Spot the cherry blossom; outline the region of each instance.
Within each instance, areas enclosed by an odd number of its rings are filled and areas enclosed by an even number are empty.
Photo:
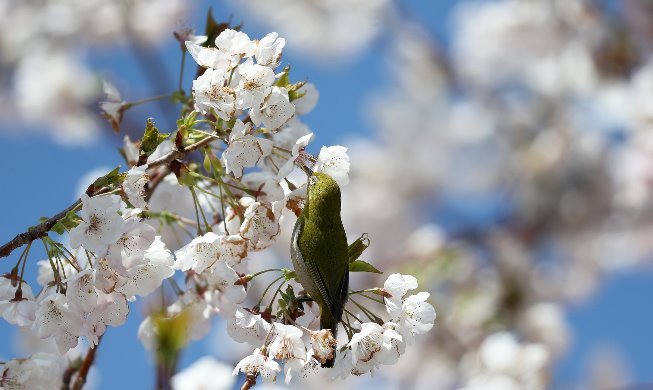
[[[312,354],[319,362],[323,364],[332,359],[333,359],[337,343],[330,329],[323,329],[315,332],[311,332],[311,344],[313,353]]]
[[[429,298],[429,293],[421,292],[403,299],[401,313],[398,323],[402,331],[402,335],[407,333],[411,335],[423,334],[431,330],[434,324],[436,317],[436,313],[434,307],[425,300]]]
[[[256,377],[259,374],[265,382],[270,383],[276,380],[276,376],[280,369],[279,364],[261,353],[260,349],[256,348],[252,354],[242,359],[236,366],[232,374],[235,375],[240,371],[248,375]]]
[[[125,135],[123,139],[123,147],[122,149],[125,155],[127,161],[130,166],[134,166],[138,162],[139,156],[139,149],[137,145],[132,141],[128,135]]]
[[[164,280],[170,277],[174,274],[173,263],[174,265],[174,259],[172,254],[161,240],[158,235],[152,244],[144,253],[144,263],[131,268],[128,271],[127,277],[120,282],[118,287],[116,287],[116,291],[123,293],[128,298],[138,295],[143,296],[148,295],[161,285]]]
[[[139,166],[135,166],[128,171],[122,187],[129,201],[134,207],[142,209],[148,208],[145,199],[145,187],[149,181],[149,177],[146,172],[147,168],[147,164]]]
[[[295,113],[295,105],[289,100],[288,91],[284,88],[274,86],[260,106],[253,106],[250,113],[252,121],[256,126],[262,125],[270,131],[274,131],[289,121]]]
[[[278,66],[282,55],[282,51],[286,42],[284,38],[280,38],[276,32],[271,32],[265,36],[265,37],[258,41],[254,55],[258,64],[274,68]]]
[[[53,293],[39,301],[39,306],[36,312],[33,327],[36,332],[37,336],[41,338],[54,337],[60,352],[64,353],[77,345],[79,336],[85,333],[83,328],[84,320],[83,312],[70,303],[65,295],[58,293]]]
[[[284,200],[284,191],[275,175],[269,172],[263,171],[261,172],[252,172],[245,175],[241,178],[241,182],[249,188],[255,189],[256,191],[255,195],[257,200],[268,203],[272,203],[276,201]]]
[[[225,163],[225,168],[227,173],[232,172],[237,177],[241,177],[244,168],[255,166],[263,158],[269,155],[272,151],[272,141],[250,135],[251,125],[245,125],[242,121],[237,120],[229,139],[229,145],[223,154],[223,159]]]
[[[167,311],[167,316],[174,316],[183,314],[186,318],[184,332],[187,336],[187,341],[194,340],[200,340],[206,336],[209,332],[211,327],[211,317],[214,313],[214,309],[203,299],[195,294],[187,291],[178,298],[172,305],[168,306]]]
[[[243,32],[230,29],[226,29],[219,34],[215,41],[216,47],[221,50],[222,50],[239,59],[253,56],[256,48],[256,43],[250,40],[250,38]]]
[[[70,357],[72,348],[97,347],[108,326],[123,326],[131,312],[129,303],[159,290],[162,299],[153,300],[137,333],[145,348],[160,351],[165,322],[179,327],[180,347],[209,333],[215,314],[228,318],[227,332],[235,341],[248,343],[256,350],[237,364],[232,374],[245,373],[250,384],[260,375],[266,382],[274,382],[283,365],[286,383],[312,374],[335,358],[334,376],[361,375],[398,361],[411,337],[432,329],[436,311],[427,301],[428,293],[405,296],[418,285],[414,277],[392,274],[383,288],[355,291],[350,294],[376,293],[385,297],[386,309],[392,322],[350,324],[350,310],[343,319],[340,349],[332,331],[319,329],[319,305],[305,302],[306,292],[300,290],[296,273],[280,264],[253,271],[260,263],[247,260],[269,257],[276,240],[287,246],[286,207],[299,216],[308,186],[291,172],[298,165],[332,176],[342,187],[349,182],[349,150],[342,146],[324,146],[316,157],[305,151],[314,134],[297,116],[311,111],[319,99],[315,85],[290,81],[290,66],[275,75],[286,41],[273,32],[256,41],[243,32],[226,28],[211,42],[187,32],[175,34],[200,67],[189,97],[182,84],[169,100],[182,104],[176,130],[159,131],[149,119],[143,140],[133,142],[125,136],[122,151],[129,167],[125,172],[118,169],[91,182],[71,212],[58,214],[58,220],[40,237],[49,256],[38,263],[38,282],[43,287],[36,298],[27,282],[16,280],[23,256],[10,274],[0,277],[0,314],[10,323],[30,328],[36,336]],[[233,384],[233,377],[222,382],[217,362],[205,359],[171,379],[175,388]],[[125,103],[113,85],[104,83],[107,100],[100,106],[117,131],[125,109],[167,96]],[[9,362],[0,380],[0,388],[23,381],[24,373]],[[72,250],[58,242],[49,230],[57,232],[68,230]],[[64,362],[77,370],[77,363]],[[263,280],[276,275],[268,285]],[[368,318],[376,318],[363,309]]]
[[[391,294],[391,298],[397,300],[397,299],[401,300],[405,294],[409,291],[417,288],[418,286],[417,280],[414,276],[410,275],[404,275],[395,273],[388,277],[384,284],[384,290]]]
[[[123,101],[116,87],[105,80],[103,80],[103,90],[106,96],[106,100],[101,102],[100,105],[103,115],[109,122],[116,133],[120,132],[120,126],[127,103]]]
[[[388,357],[389,354],[394,355],[394,349],[392,343],[393,340],[402,341],[401,335],[393,329],[389,328],[385,328],[378,324],[374,323],[362,323],[360,331],[354,334],[348,345],[351,349],[351,354],[354,370],[365,372],[370,370],[377,364],[386,361],[393,361],[394,359]]]
[[[254,202],[245,210],[244,219],[240,228],[241,236],[248,241],[248,248],[251,250],[261,250],[271,245],[274,238],[280,233],[279,217],[278,217],[283,206],[283,202],[275,202],[271,204],[267,204],[259,202]]]
[[[224,85],[227,76],[226,71],[209,68],[199,77],[193,81],[193,89],[195,100],[195,109],[203,114],[207,114],[213,111],[221,118],[228,121],[235,113],[236,94],[233,88]]]
[[[217,48],[200,46],[202,42],[186,41],[185,43],[188,51],[196,62],[203,67],[218,70],[225,72],[230,70],[232,57],[226,52],[222,50],[218,50]]]
[[[316,374],[320,367],[320,362],[313,357],[311,351],[309,350],[307,360],[294,358],[284,362],[284,370],[285,384],[287,385],[296,378],[300,378],[304,379]]]
[[[126,322],[129,313],[129,309],[126,298],[123,294],[116,292],[109,294],[103,292],[99,292],[96,307],[89,313],[86,325],[88,332],[86,336],[89,342],[93,345],[97,345],[99,336],[101,336],[105,333],[107,325],[116,327],[122,325]]]
[[[324,173],[332,177],[341,187],[349,183],[349,177],[348,175],[350,168],[349,156],[347,154],[347,148],[342,146],[332,146],[328,147],[322,147],[318,156],[314,171]]]
[[[237,88],[237,96],[236,107],[240,109],[246,109],[261,104],[269,92],[275,80],[274,72],[269,67],[256,64],[249,60],[239,65],[238,70],[240,78]]]
[[[8,323],[22,327],[31,325],[35,318],[35,313],[37,308],[31,288],[27,283],[23,282],[20,287],[20,296],[15,295],[18,289],[18,283],[14,286],[11,279],[0,276],[0,314]]]
[[[225,236],[210,232],[194,239],[188,245],[177,252],[177,258],[175,267],[184,271],[192,269],[196,272],[200,273],[206,269],[211,270],[217,262],[223,262],[230,266],[237,264],[247,255],[247,244],[243,238],[237,235]]]
[[[144,254],[154,241],[156,232],[153,227],[134,218],[129,218],[125,223],[124,232],[120,238],[114,243],[109,246],[106,254],[106,258],[113,269],[123,275],[127,273],[129,269],[144,263]]]
[[[87,269],[74,275],[67,280],[66,298],[69,305],[83,312],[91,312],[96,308],[99,296],[98,292],[94,285],[93,270]]]
[[[217,261],[206,276],[208,284],[208,289],[205,293],[205,297],[206,301],[218,310],[230,306],[242,303],[245,299],[247,294],[244,286],[235,284],[239,280],[239,276],[225,261]]]
[[[120,209],[121,205],[120,197],[116,195],[103,195],[91,197],[83,193],[81,197],[82,205],[82,209],[80,213],[82,219],[81,223],[70,231],[70,243],[73,248],[81,246],[100,255],[105,252],[110,244],[116,243],[123,233],[125,225],[125,222],[118,213]]]
[[[11,360],[5,363],[3,369],[3,373],[0,377],[0,388],[5,389],[37,389],[60,388],[66,364],[65,359],[58,355],[44,352],[38,352],[25,359],[17,359]]]
[[[267,335],[271,330],[272,326],[258,314],[253,314],[238,308],[233,317],[228,324],[227,329],[229,336],[238,342],[246,342],[252,345],[260,344],[264,341]]]
[[[203,271],[217,261],[220,255],[217,243],[218,243],[221,237],[212,232],[207,233],[194,239],[185,247],[178,251],[176,257],[175,267],[183,271],[186,271],[192,269],[198,273]]]
[[[137,332],[137,336],[143,345],[147,350],[153,350],[156,346],[156,341],[157,331],[152,317],[147,315],[140,324]]]
[[[287,325],[276,323],[273,328],[274,336],[269,347],[269,354],[276,359],[284,360],[297,359],[306,360],[306,348],[302,339],[303,333],[301,329],[293,325]]]
[[[295,161],[300,157],[300,153],[303,152],[306,147],[310,142],[313,138],[314,134],[313,133],[309,133],[302,136],[297,139],[292,147],[291,153],[291,157],[279,169],[277,177],[280,179],[284,178],[290,174],[293,170],[295,166]]]

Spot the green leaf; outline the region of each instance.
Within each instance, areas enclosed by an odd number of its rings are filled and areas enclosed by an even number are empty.
[[[170,165],[171,170],[177,177],[179,184],[183,186],[192,187],[197,184],[196,173],[190,170],[188,166],[182,162],[178,160],[173,160]]]
[[[349,271],[352,272],[369,272],[381,274],[383,273],[370,264],[364,261],[360,260],[355,260],[357,261],[350,262],[349,265]]]
[[[71,210],[65,216],[55,223],[51,230],[61,235],[62,234],[78,225],[80,220],[76,213]]]
[[[288,65],[283,69],[281,77],[274,83],[275,86],[282,87],[287,87],[289,83],[289,79],[290,65]]]
[[[62,235],[64,234],[66,230],[64,224],[60,221],[59,221],[50,229],[60,235]]]
[[[291,102],[300,98],[304,96],[307,93],[301,93],[295,90],[289,90],[288,93],[289,97],[289,101]]]
[[[370,245],[370,241],[367,233],[363,233],[359,238],[349,245],[348,249],[349,261],[350,263],[356,261],[361,255]]]
[[[152,118],[148,118],[145,131],[142,140],[140,148],[141,155],[148,156],[152,154],[159,144],[169,137],[169,134],[163,134],[159,133],[158,129],[154,126],[154,122]]]
[[[97,179],[87,188],[86,193],[87,195],[91,196],[99,189],[117,184],[121,184],[124,180],[126,176],[126,173],[120,173],[120,165],[105,175]]]
[[[289,96],[289,99],[291,102],[302,97],[307,93],[303,92],[298,92],[299,89],[303,87],[306,83],[306,81],[301,81],[299,82],[287,85],[286,88],[288,92]]]
[[[282,272],[285,280],[288,281],[293,280],[291,279],[296,279],[296,275],[295,271],[290,270],[286,269],[283,269]]]

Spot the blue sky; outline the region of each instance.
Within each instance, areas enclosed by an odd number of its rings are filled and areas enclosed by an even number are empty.
[[[98,166],[113,166],[123,163],[117,151],[119,141],[108,132],[106,137],[95,146],[84,148],[64,148],[43,137],[15,135],[0,137],[0,154],[4,160],[2,175],[0,237],[3,242],[38,221],[40,217],[54,214],[72,202],[79,177]],[[587,372],[586,363],[600,345],[611,345],[619,350],[630,366],[634,383],[653,382],[653,373],[650,369],[653,317],[649,308],[649,297],[653,296],[653,270],[638,269],[608,276],[597,293],[586,302],[569,307],[568,319],[573,331],[573,341],[569,352],[555,370],[555,384],[560,385],[578,383]],[[321,91],[320,101],[316,110],[304,118],[317,135],[314,145],[341,143],[353,134],[372,134],[362,109],[368,96],[384,86],[389,77],[378,49],[382,42],[348,62],[336,64],[313,61],[287,49],[283,59],[292,64],[295,78],[308,77]],[[101,377],[101,389],[124,388],[150,388],[154,380],[147,353],[136,338],[136,330],[141,320],[141,308],[136,304],[125,327],[108,329],[97,359]],[[133,49],[122,47],[109,50],[92,52],[88,60],[102,76],[120,81],[117,85],[125,97],[134,99],[152,94],[132,57]],[[449,28],[446,18],[454,2],[410,0],[401,2],[409,13],[426,25],[429,30],[442,39],[447,39]],[[267,30],[242,12],[234,9],[226,2],[204,2],[197,6],[194,18],[189,24],[202,28],[205,12],[209,5],[213,5],[216,16],[234,14],[234,20],[245,22],[244,30],[252,36],[262,36]],[[171,72],[171,89],[175,84],[179,55],[176,42],[171,39],[159,57],[165,59],[164,68]],[[0,344],[0,357],[9,358],[17,354],[12,342],[3,342],[12,338],[14,329],[0,321],[0,332],[5,339]],[[183,355],[182,368],[198,357],[211,352],[212,344],[196,342]],[[7,272],[17,258],[17,255],[0,261],[0,271]],[[45,256],[39,246],[30,254],[33,262]],[[152,114],[167,131],[160,110]],[[142,123],[144,112],[140,111],[132,117]],[[16,126],[14,124],[0,123],[0,127]]]

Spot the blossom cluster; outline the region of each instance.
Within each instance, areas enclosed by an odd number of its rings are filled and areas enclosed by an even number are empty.
[[[381,288],[349,293],[354,305],[343,323],[348,340],[336,339],[331,331],[315,329],[315,304],[303,301],[292,269],[269,269],[251,272],[248,257],[272,247],[282,236],[282,227],[299,215],[306,197],[306,178],[296,174],[295,166],[310,166],[313,171],[328,174],[344,187],[349,181],[350,159],[344,146],[323,147],[317,156],[305,151],[314,135],[299,118],[318,103],[315,85],[290,81],[290,66],[280,67],[285,40],[274,33],[253,41],[244,32],[224,27],[210,43],[206,36],[188,36],[185,46],[199,68],[190,95],[180,94],[182,114],[174,134],[161,133],[149,119],[142,139],[134,143],[126,136],[122,152],[130,168],[124,172],[114,170],[92,182],[71,210],[50,228],[69,237],[68,245],[43,236],[48,258],[39,262],[39,294],[35,294],[23,275],[31,244],[26,247],[13,270],[0,277],[0,316],[41,339],[53,341],[62,357],[84,343],[92,350],[98,347],[108,327],[124,325],[130,312],[130,302],[159,290],[163,300],[142,322],[137,333],[146,348],[154,350],[163,371],[189,341],[202,339],[210,330],[212,316],[219,314],[230,321],[229,334],[237,341],[251,343],[256,350],[237,365],[234,374],[242,370],[250,381],[275,378],[283,363],[286,381],[307,375],[337,355],[334,376],[359,375],[396,362],[415,337],[432,329],[436,314],[426,292],[405,296],[418,285],[415,277],[393,274]],[[27,359],[8,362],[0,386],[27,389],[35,380],[24,372],[45,358],[37,354]],[[119,131],[122,114],[131,107],[112,84],[105,83],[106,101],[101,104],[105,117]],[[279,271],[282,275],[264,290],[257,305],[247,303],[251,290],[257,291],[260,274]],[[352,300],[356,295],[385,306],[385,319]],[[260,305],[270,287],[281,280],[268,306]],[[85,373],[69,361],[73,374],[81,378]],[[372,266],[359,260],[367,271],[379,272]],[[197,162],[192,152],[198,150],[203,158]],[[57,363],[65,369],[66,358]],[[373,322],[362,322],[363,315]],[[384,301],[366,293],[384,297]]]
[[[330,373],[331,378],[345,378],[350,375],[361,375],[377,370],[380,365],[394,365],[406,349],[406,345],[412,344],[416,336],[428,332],[433,326],[436,315],[434,307],[426,301],[430,294],[424,292],[406,297],[408,291],[417,288],[417,280],[409,275],[393,274],[388,277],[383,288],[378,290],[385,297],[386,321],[376,318],[375,322],[355,322],[352,326],[355,331],[347,341],[336,340],[330,329],[313,330],[298,324],[269,323],[259,314],[239,310],[228,326],[228,332],[234,340],[256,346],[262,346],[240,361],[234,370],[234,375],[240,371],[249,376],[261,376],[264,380],[273,381],[281,370],[279,363],[283,363],[284,377],[287,384],[294,378],[306,378],[316,373],[322,364],[335,357],[335,365]],[[310,322],[310,318],[301,322]]]

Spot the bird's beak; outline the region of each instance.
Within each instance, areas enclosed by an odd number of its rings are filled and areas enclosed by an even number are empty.
[[[300,167],[307,175],[309,177],[313,175],[313,171],[307,166],[303,164]]]

